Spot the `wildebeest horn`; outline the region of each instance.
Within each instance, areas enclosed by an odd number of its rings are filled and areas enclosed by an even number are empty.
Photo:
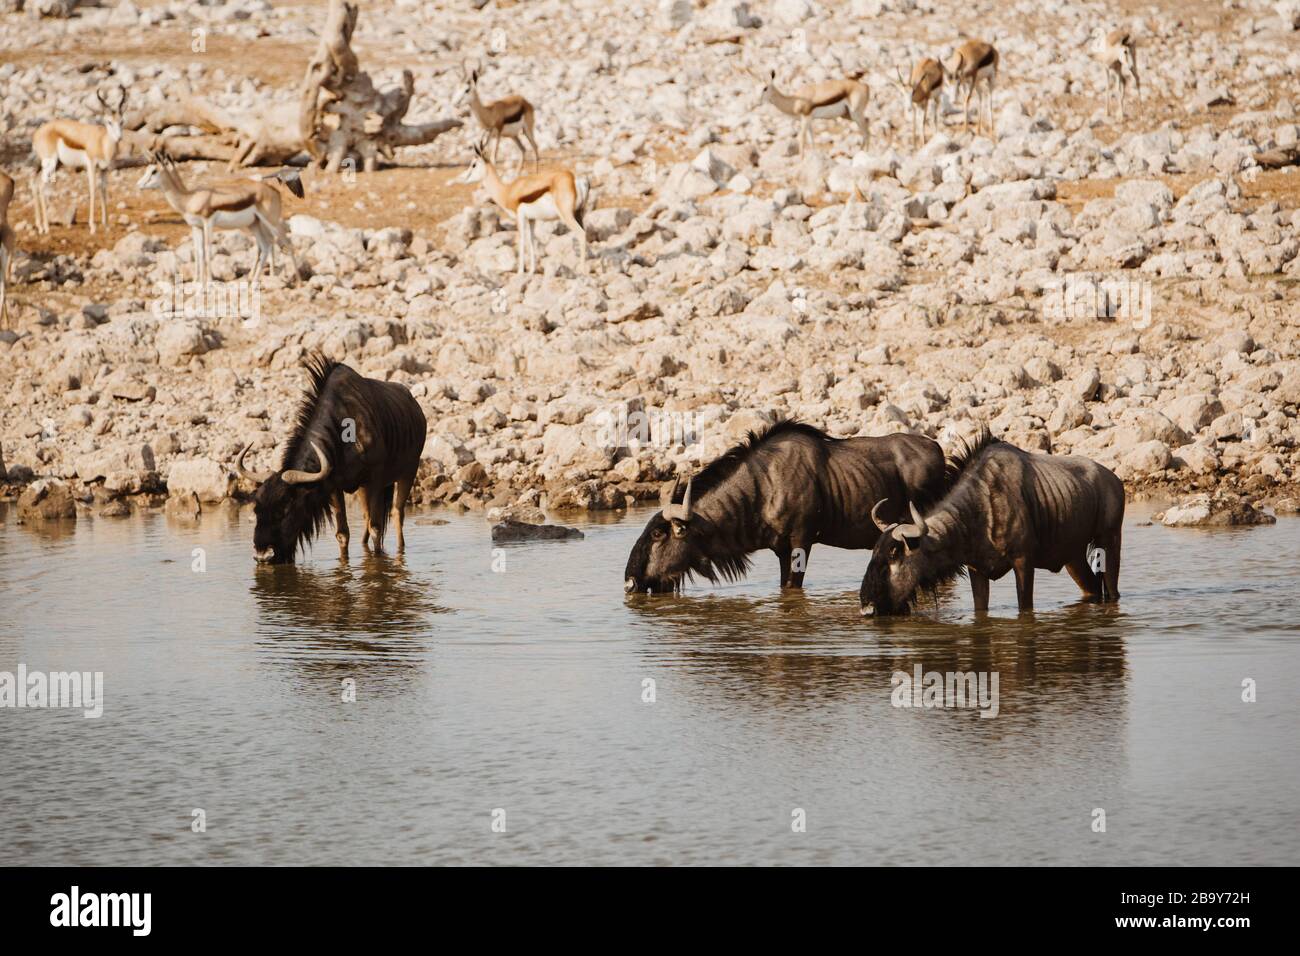
[[[271,472],[256,473],[247,469],[244,464],[244,459],[253,446],[253,442],[245,446],[239,455],[236,464],[237,471],[239,475],[260,484],[270,478]]]
[[[312,440],[311,445],[316,454],[321,466],[320,470],[314,473],[296,470],[286,470],[281,477],[285,483],[290,484],[312,483],[321,481],[329,475],[332,466],[324,451],[316,442]]]
[[[692,502],[691,504],[693,478],[688,480],[682,504],[678,505],[672,503],[671,498],[675,496],[676,486],[674,489],[674,493],[665,504],[662,511],[663,517],[667,520],[676,520],[685,522],[690,520],[692,511]],[[676,485],[680,487],[680,477]]]
[[[887,532],[892,526],[882,522],[878,515],[878,509],[888,501],[887,498],[879,500],[871,511],[871,516],[874,523],[881,532]]]
[[[915,507],[914,503],[909,502],[909,509],[913,519],[915,526],[919,529],[919,533],[923,536],[927,533],[927,525],[924,518]]]
[[[909,509],[913,520],[912,524],[900,524],[893,532],[893,537],[905,543],[907,538],[918,539],[925,536],[927,530],[927,525],[924,518],[915,507],[914,503],[909,503]]]

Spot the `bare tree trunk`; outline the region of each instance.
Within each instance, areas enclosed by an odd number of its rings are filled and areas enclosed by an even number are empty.
[[[411,71],[403,71],[402,86],[381,92],[376,88],[369,74],[362,71],[350,44],[359,12],[356,6],[343,0],[331,0],[327,21],[317,51],[307,69],[300,95],[300,129],[314,140],[324,136],[326,169],[337,172],[349,159],[359,160],[358,165],[368,171],[375,169],[380,158],[391,160],[394,147],[427,144],[448,130],[463,125],[458,119],[446,119],[414,126],[403,123],[415,85]],[[319,151],[308,149],[319,160]]]
[[[369,74],[362,71],[351,45],[359,8],[342,0],[332,0],[317,51],[309,63],[295,102],[280,101],[245,113],[232,113],[193,95],[185,85],[172,90],[167,104],[156,110],[134,110],[123,118],[126,129],[141,131],[132,138],[140,150],[165,148],[177,158],[227,160],[230,168],[263,163],[282,163],[303,152],[333,172],[347,165],[373,172],[381,158],[392,162],[394,148],[427,144],[446,131],[463,125],[456,118],[409,126],[403,122],[414,90],[413,74],[404,70],[401,85],[382,92],[376,88]],[[162,137],[156,133],[173,126],[195,127],[206,134]]]

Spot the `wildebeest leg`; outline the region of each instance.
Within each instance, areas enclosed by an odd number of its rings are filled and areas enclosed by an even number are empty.
[[[968,567],[968,576],[970,581],[974,602],[974,609],[978,612],[987,612],[989,605],[990,579],[972,567]]]
[[[346,506],[344,492],[340,489],[335,491],[332,499],[334,520],[336,527],[336,539],[339,545],[341,557],[347,556],[350,537],[346,514]]]
[[[806,545],[800,544],[795,546],[791,553],[791,566],[788,578],[790,587],[798,589],[803,588],[803,582],[811,550],[811,544]]]
[[[1120,596],[1118,589],[1121,549],[1121,530],[1117,528],[1109,543],[1105,544],[1105,564],[1103,581],[1105,590],[1104,599],[1110,601],[1117,601]]]
[[[1086,558],[1081,558],[1066,564],[1066,568],[1075,582],[1082,591],[1085,600],[1093,601],[1102,599],[1102,578],[1094,572],[1088,564]]]
[[[1031,611],[1033,607],[1033,590],[1034,568],[1031,558],[1019,558],[1013,563],[1020,611]]]
[[[407,477],[401,479],[396,483],[392,511],[393,519],[396,526],[397,553],[404,553],[405,546],[403,529],[405,508],[413,483],[413,478]]]
[[[372,531],[372,527],[369,496],[366,487],[360,486],[356,492],[363,517],[364,525],[362,543],[362,547],[366,549],[372,548],[370,542]]]
[[[780,585],[783,589],[788,586],[787,582],[790,580],[791,568],[791,553],[789,550],[773,549],[777,555],[780,567]]]

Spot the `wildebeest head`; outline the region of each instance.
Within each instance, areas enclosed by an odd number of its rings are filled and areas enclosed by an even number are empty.
[[[688,480],[681,502],[676,504],[677,485],[664,503],[662,510],[649,521],[632,550],[625,569],[625,593],[667,593],[679,590],[688,575],[695,574],[715,582],[718,574],[706,544],[713,534],[713,527],[706,518],[694,512],[692,498],[693,483]]]
[[[325,482],[332,468],[329,458],[320,446],[313,440],[311,444],[321,467],[315,472],[286,469],[279,472],[256,474],[247,470],[243,463],[251,444],[241,452],[237,464],[238,473],[259,483],[254,499],[255,526],[254,533],[254,555],[258,563],[293,563],[299,546],[315,534],[327,511],[332,492]]]
[[[879,510],[887,499],[883,499],[872,510],[872,518],[881,532],[875,546],[860,588],[860,608],[863,616],[879,616],[909,613],[916,592],[921,582],[920,546],[927,529],[925,520],[913,504],[909,504],[913,523],[894,523],[886,525],[879,517]]]

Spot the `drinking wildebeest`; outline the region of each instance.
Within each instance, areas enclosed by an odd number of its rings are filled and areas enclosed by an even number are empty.
[[[963,568],[969,574],[976,611],[986,611],[989,603],[989,583],[1014,569],[1020,610],[1032,610],[1034,569],[1068,570],[1087,600],[1117,600],[1125,493],[1122,481],[1110,470],[1086,458],[1029,453],[995,439],[985,430],[972,445],[950,459],[951,490],[926,513],[911,504],[911,523],[886,523],[872,510],[881,532],[860,588],[862,615],[904,614],[909,612],[918,591],[929,592],[961,575]],[[1100,576],[1088,565],[1089,544],[1102,548],[1104,569]]]
[[[872,503],[889,496],[902,507],[905,500],[935,501],[945,489],[945,462],[941,448],[931,439],[907,434],[836,439],[809,425],[784,419],[728,451],[668,496],[662,511],[651,519],[629,555],[624,577],[627,593],[678,591],[687,577],[694,574],[710,581],[739,579],[748,569],[753,551],[772,549],[780,561],[781,587],[801,588],[811,546],[818,543],[846,549],[870,549],[879,534],[869,515]]]
[[[292,563],[299,548],[311,542],[321,529],[331,508],[341,554],[346,557],[349,539],[344,494],[357,493],[366,525],[361,544],[380,550],[390,511],[397,525],[397,551],[404,551],[403,523],[405,506],[414,481],[426,436],[427,422],[419,405],[405,386],[362,377],[346,365],[314,355],[304,364],[312,381],[297,411],[297,422],[283,454],[279,472],[256,475],[245,470],[243,462],[251,444],[243,449],[237,463],[239,473],[260,483],[255,495],[254,552],[258,562]]]

